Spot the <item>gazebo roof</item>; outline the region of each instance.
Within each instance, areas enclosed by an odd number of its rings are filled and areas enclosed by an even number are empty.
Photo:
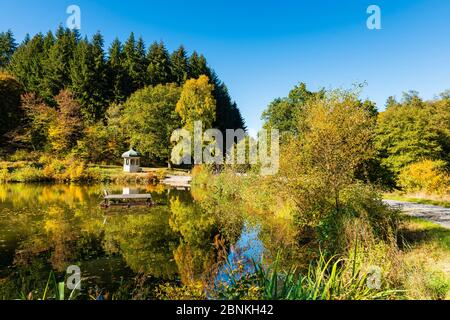
[[[122,154],[122,157],[125,158],[134,157],[138,157],[140,156],[138,152],[137,152],[131,148],[130,150]]]

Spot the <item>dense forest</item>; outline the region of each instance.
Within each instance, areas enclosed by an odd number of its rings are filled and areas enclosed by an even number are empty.
[[[114,162],[130,144],[138,148],[153,163],[165,163],[168,159],[169,134],[172,130],[183,126],[183,119],[174,110],[188,80],[200,79],[198,84],[193,83],[185,90],[195,90],[198,85],[206,86],[213,98],[213,113],[208,115],[211,119],[199,119],[210,121],[219,130],[245,128],[244,121],[236,104],[232,101],[226,86],[208,64],[205,57],[195,51],[189,55],[183,45],[170,54],[163,42],[155,42],[147,49],[142,37],[137,40],[133,32],[123,44],[118,39],[114,40],[105,53],[103,36],[99,32],[90,39],[82,38],[77,31],[59,27],[55,33],[49,31],[46,35],[39,33],[32,37],[28,36],[18,45],[11,31],[0,33],[0,111],[2,115],[0,123],[1,148],[11,150],[20,149],[51,152],[66,156],[76,156],[88,162]],[[200,76],[207,76],[207,83],[201,81]]]

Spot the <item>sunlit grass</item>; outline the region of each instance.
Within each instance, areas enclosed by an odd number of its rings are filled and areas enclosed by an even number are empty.
[[[405,272],[403,282],[409,298],[418,299],[450,299],[450,230],[440,226],[432,222],[413,217],[405,217],[403,225],[400,231],[400,240],[404,255],[403,259]]]

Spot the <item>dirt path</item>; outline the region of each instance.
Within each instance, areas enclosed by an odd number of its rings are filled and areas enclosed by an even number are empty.
[[[411,216],[423,218],[437,223],[446,228],[450,228],[450,208],[446,208],[438,206],[414,203],[392,200],[384,200],[384,202],[393,207],[397,207],[401,209],[404,213]]]

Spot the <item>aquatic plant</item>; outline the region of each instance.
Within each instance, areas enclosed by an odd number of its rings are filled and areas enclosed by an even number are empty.
[[[279,255],[274,263],[266,268],[262,262],[254,263],[254,272],[243,274],[239,273],[240,268],[231,270],[228,274],[230,282],[219,284],[216,288],[216,299],[254,299],[277,300],[367,300],[392,298],[401,291],[385,288],[381,282],[378,288],[369,285],[372,273],[364,271],[363,266],[356,263],[356,258],[351,259],[332,257],[327,259],[322,253],[316,263],[311,264],[306,273],[297,272],[297,268],[293,267],[286,271],[279,270]]]

